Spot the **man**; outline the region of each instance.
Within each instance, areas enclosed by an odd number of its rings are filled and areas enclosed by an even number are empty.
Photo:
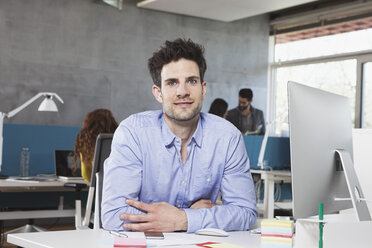
[[[174,41],[166,41],[164,46],[149,59],[148,65],[153,81],[152,92],[158,102],[162,104],[162,111],[149,111],[133,115],[124,120],[117,129],[113,139],[111,153],[105,164],[102,206],[102,216],[103,228],[111,230],[157,231],[169,232],[176,231],[194,232],[205,227],[213,227],[228,230],[247,230],[254,224],[257,216],[254,186],[249,170],[249,162],[241,134],[235,127],[225,120],[210,114],[201,113],[202,103],[206,94],[206,83],[203,79],[207,67],[203,54],[204,48],[190,40],[178,39]],[[214,205],[220,191],[224,205]]]
[[[265,125],[263,113],[261,110],[255,108],[251,105],[253,98],[253,94],[252,90],[248,88],[244,88],[239,91],[239,105],[234,109],[228,111],[227,120],[234,124],[241,132],[243,134],[254,134],[263,135],[265,132]]]

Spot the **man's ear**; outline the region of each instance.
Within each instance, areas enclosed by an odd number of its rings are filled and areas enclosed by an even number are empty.
[[[207,84],[206,81],[203,81],[202,84],[202,93],[203,101],[206,95],[206,88]]]
[[[161,90],[159,86],[153,85],[152,88],[152,92],[155,98],[158,102],[162,104],[163,102],[163,100]]]

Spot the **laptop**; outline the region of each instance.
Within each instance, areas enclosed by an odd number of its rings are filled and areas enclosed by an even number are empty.
[[[73,164],[74,158],[74,152],[71,150],[55,150],[55,167],[56,175],[59,179],[68,181],[75,180],[83,180],[82,176],[81,175],[81,166],[79,161],[77,161],[76,165]]]

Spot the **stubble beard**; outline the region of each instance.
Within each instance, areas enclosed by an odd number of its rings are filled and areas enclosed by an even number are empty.
[[[241,111],[243,111],[247,109],[250,105],[246,105],[248,106],[241,106],[243,107],[239,106],[238,105],[238,109]]]
[[[177,113],[177,111],[173,108],[165,108],[164,111],[165,115],[169,118],[176,121],[180,122],[184,122],[189,121],[195,118],[200,113],[202,106],[200,103],[199,105],[192,109],[191,112],[186,112]]]

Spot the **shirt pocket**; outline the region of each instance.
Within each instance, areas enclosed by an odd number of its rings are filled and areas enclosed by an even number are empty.
[[[209,170],[208,172],[202,172],[194,176],[192,186],[192,195],[193,193],[195,199],[208,199],[211,197],[215,183],[215,180],[213,180],[212,174]]]

